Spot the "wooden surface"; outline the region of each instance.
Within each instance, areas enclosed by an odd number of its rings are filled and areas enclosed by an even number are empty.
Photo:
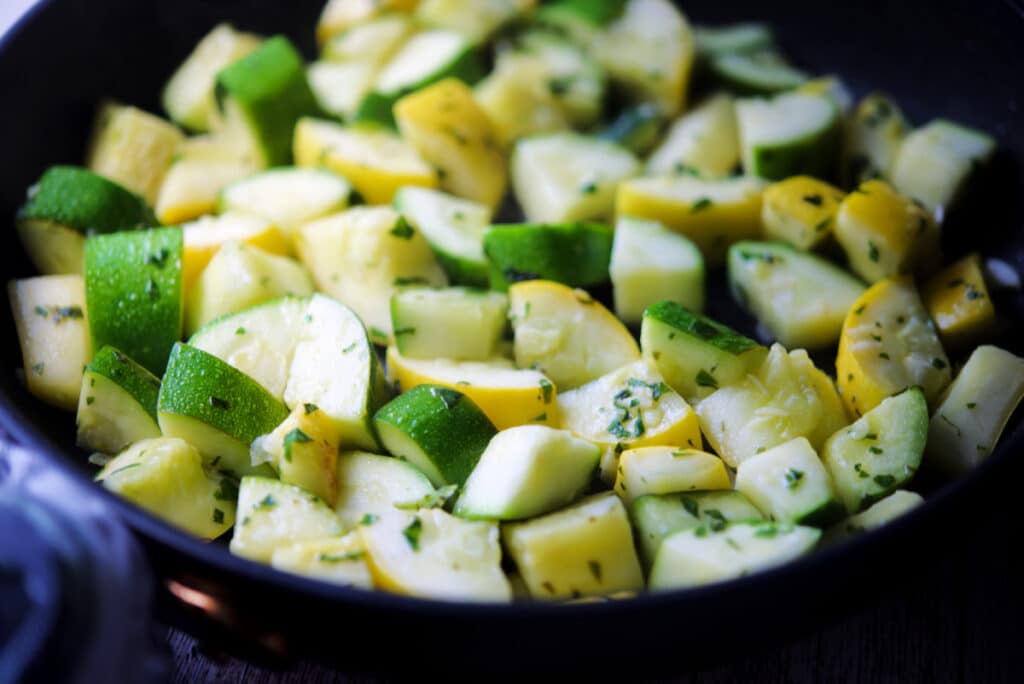
[[[838,682],[892,684],[902,682],[977,682],[981,683],[1024,682],[1024,555],[1024,519],[1016,502],[995,502],[991,510],[963,512],[977,522],[967,538],[952,541],[948,557],[936,562],[912,589],[886,596],[856,615],[773,652],[738,654],[734,662],[697,674],[682,671],[675,681],[699,684],[718,682],[799,683]],[[341,682],[371,682],[365,678],[352,678],[307,662],[288,672],[272,672],[233,660],[207,657],[189,636],[171,631],[167,637],[175,656],[175,682],[250,682],[254,683]],[[771,630],[770,616],[749,616],[751,630]],[[685,646],[680,645],[679,660],[685,664]]]

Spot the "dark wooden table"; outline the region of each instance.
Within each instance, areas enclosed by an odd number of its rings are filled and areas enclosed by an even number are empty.
[[[985,511],[964,511],[964,515],[976,520],[969,534],[951,535],[949,547],[912,588],[894,591],[860,613],[798,640],[784,648],[768,652],[737,652],[734,661],[712,670],[693,673],[681,672],[676,681],[697,683],[726,682],[791,683],[846,682],[892,684],[900,682],[1024,682],[1024,522],[1024,513],[1018,501],[1002,500]],[[170,630],[167,638],[175,656],[175,682],[368,682],[373,680],[349,676],[307,662],[287,672],[272,672],[235,660],[207,656],[189,636]],[[770,629],[770,619],[755,619],[751,629]]]

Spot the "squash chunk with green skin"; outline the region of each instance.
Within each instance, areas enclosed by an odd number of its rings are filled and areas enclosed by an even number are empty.
[[[83,277],[76,275],[53,275],[11,281],[8,285],[8,294],[23,359],[26,387],[32,395],[52,405],[68,410],[75,410],[79,400],[83,370],[92,356],[92,344],[90,339],[86,308],[86,297]]]
[[[205,539],[216,539],[233,525],[235,518],[234,502],[224,500],[220,480],[206,472],[199,452],[184,440],[166,437],[138,441],[109,462],[96,476],[96,480],[108,489],[149,511],[172,525]]]
[[[788,352],[780,345],[773,345],[762,366],[734,384],[725,385],[700,402],[696,409],[702,432],[717,453],[733,468],[763,451],[800,437],[807,437],[812,447],[818,450],[828,437],[847,424],[845,411],[831,379],[815,367],[804,349]]]
[[[782,523],[761,521],[757,522],[734,522],[718,529],[702,526],[675,533],[664,540],[659,548],[649,581],[650,590],[679,589],[704,585],[736,578],[784,564],[810,552],[821,537],[821,531],[813,527],[795,526]]]
[[[425,359],[442,358],[483,361],[498,356],[501,339],[507,325],[508,298],[501,293],[465,288],[432,289],[424,288],[411,288],[394,294],[391,299],[391,313],[397,348],[404,357]]]
[[[559,599],[584,596],[601,596],[623,591],[640,591],[644,586],[643,576],[633,543],[632,532],[626,510],[617,496],[609,492],[589,497],[567,508],[524,522],[504,525],[502,532],[504,542],[532,596],[541,599]]]
[[[941,262],[941,230],[931,214],[919,204],[900,194],[884,181],[874,180],[866,182],[847,195],[841,204],[835,220],[834,235],[846,254],[852,271],[870,283],[902,274],[927,274]]]
[[[370,524],[383,517],[406,514],[398,506],[405,506],[424,500],[435,492],[434,488],[429,479],[419,470],[408,462],[389,456],[354,451],[341,453],[338,459],[338,491],[335,509],[347,528],[353,528],[361,524]]]
[[[886,399],[850,426],[839,431],[826,442],[821,453],[822,459],[829,470],[837,492],[850,513],[856,513],[908,483],[920,467],[928,431],[928,407],[923,394],[919,388],[914,387],[900,394]]]
[[[204,325],[222,316],[244,310],[264,302],[286,296],[309,297],[314,291],[313,280],[304,267],[294,259],[269,253],[257,247],[230,240],[219,249],[192,287],[186,305],[185,328],[188,335],[196,332]]]
[[[317,495],[331,506],[335,504],[338,488],[338,473],[337,464],[340,441],[340,435],[333,420],[313,404],[305,404],[296,407],[283,422],[270,433],[255,440],[250,449],[253,462],[269,461],[278,473],[281,481],[298,486]]]
[[[86,236],[154,225],[157,221],[143,199],[114,182],[83,168],[68,166],[54,166],[47,170],[37,182],[29,188],[25,204],[19,209],[16,222],[18,233],[27,254],[37,269],[44,275],[82,273],[84,266],[83,255]]]
[[[876,502],[860,513],[851,516],[828,531],[827,541],[830,541],[863,533],[883,526],[907,513],[911,510],[924,503],[924,498],[915,492],[904,490],[897,490]]]
[[[608,283],[613,237],[612,228],[600,223],[574,223],[570,224],[504,224],[492,225],[485,231],[483,241],[484,251],[490,263],[490,287],[504,292],[511,283],[527,280],[545,280],[559,282],[569,286],[585,288]]]
[[[252,142],[252,147],[267,166],[278,166],[291,162],[292,136],[297,120],[305,116],[316,116],[321,111],[306,79],[304,60],[288,39],[283,36],[274,36],[252,52],[218,73],[217,80],[227,128]]]
[[[514,349],[517,367],[535,368],[547,375],[562,391],[575,388],[638,359],[639,350],[631,334],[605,307],[581,290],[574,290],[557,282],[535,280],[514,284],[509,288],[510,314],[514,330]]]
[[[837,107],[829,96],[790,92],[768,99],[743,99],[736,102],[736,112],[740,133],[744,171],[748,174],[770,180],[781,180],[800,173],[820,178],[832,178],[838,166],[841,138],[841,121]]]
[[[424,472],[435,486],[451,484],[463,485],[497,431],[493,425],[474,403],[459,392],[438,386],[420,385],[394,399],[379,410],[374,417],[374,423],[383,445],[392,454],[408,461]]]
[[[283,546],[274,550],[270,559],[271,566],[282,571],[305,576],[340,585],[372,589],[373,584],[366,558],[366,554],[361,538],[357,532],[352,532],[342,537],[333,537],[321,540],[301,542],[290,546]]]
[[[288,416],[287,408],[255,381],[217,358],[200,350],[178,343],[173,349],[161,387],[158,403],[158,416],[161,429],[165,436],[182,438],[198,448],[208,463],[238,475],[268,472],[269,467],[251,465],[249,447],[254,439],[270,432]]]
[[[720,387],[736,383],[758,368],[767,356],[767,348],[721,324],[672,301],[661,301],[645,309],[641,330],[641,346],[645,357],[651,359],[668,384],[690,402],[704,398]]]
[[[692,448],[680,448],[672,446],[650,446],[626,450],[620,455],[614,490],[627,504],[639,497],[647,495],[688,491],[730,489],[731,483],[724,462],[717,456]]]
[[[386,517],[358,529],[367,553],[367,558],[375,586],[389,592],[420,597],[461,601],[508,602],[511,598],[511,588],[501,568],[501,549],[498,526],[493,522],[465,521],[436,508],[398,516]]]
[[[943,472],[957,475],[967,471],[989,456],[994,450],[1002,432],[1024,395],[1024,359],[998,347],[983,345],[975,350],[937,407],[930,421],[925,459]]]
[[[822,527],[832,524],[845,515],[844,507],[834,493],[829,473],[806,438],[800,437],[752,456],[740,463],[736,477],[736,490],[742,493],[769,518],[783,522]]]
[[[109,346],[100,349],[85,369],[77,414],[77,446],[105,453],[117,453],[134,442],[160,437],[161,433],[157,420],[157,408],[160,380],[144,368],[117,350]]]
[[[89,326],[94,348],[110,345],[119,349],[156,375],[163,374],[172,346],[182,337],[183,301],[182,276],[183,235],[180,228],[156,228],[150,230],[91,236],[85,243],[85,279],[86,297],[90,314]]]
[[[456,514],[466,518],[509,520],[528,518],[543,514],[572,502],[587,488],[600,457],[600,449],[590,442],[574,437],[571,433],[542,426],[519,426],[499,433],[490,441],[466,482],[455,509]]]
[[[248,476],[241,479],[236,516],[237,523],[229,547],[232,554],[268,564],[276,551],[301,543],[342,536],[344,530],[341,521],[330,507],[318,497],[298,487],[263,477]]]

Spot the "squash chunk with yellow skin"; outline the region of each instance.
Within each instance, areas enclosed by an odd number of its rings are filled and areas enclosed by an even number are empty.
[[[285,420],[272,432],[254,442],[252,449],[254,454],[270,459],[282,482],[296,485],[317,495],[331,506],[335,506],[338,489],[338,457],[341,440],[341,434],[334,422],[314,404],[307,403],[296,406]]]
[[[221,247],[228,242],[234,241],[256,247],[265,252],[281,256],[289,256],[291,249],[290,242],[279,229],[265,220],[255,215],[231,212],[217,216],[205,216],[182,226],[184,242],[182,265],[182,284],[186,294]]]
[[[324,44],[327,40],[336,35],[369,20],[389,12],[410,13],[418,6],[420,0],[328,0],[321,12],[316,28],[316,37],[319,44]]]
[[[433,166],[444,171],[440,184],[442,189],[493,208],[497,206],[504,195],[507,183],[507,162],[496,141],[495,133],[487,115],[474,100],[472,90],[458,79],[449,78],[400,99],[394,106],[394,114],[403,137]]]
[[[951,347],[962,347],[990,332],[995,322],[995,310],[984,280],[978,254],[972,254],[936,273],[922,288],[922,299],[944,342]]]
[[[842,191],[828,183],[806,176],[796,176],[767,186],[763,198],[762,219],[766,237],[784,241],[802,250],[812,250],[832,235],[833,224],[841,202],[846,197]]]
[[[614,487],[614,491],[627,503],[641,496],[652,494],[666,494],[686,491],[731,489],[731,483],[724,462],[717,456],[692,448],[683,449],[670,446],[653,446],[628,449],[621,454]]]

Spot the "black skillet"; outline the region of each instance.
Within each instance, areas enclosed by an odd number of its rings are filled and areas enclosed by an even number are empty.
[[[993,455],[973,473],[951,484],[932,486],[927,504],[880,531],[825,549],[799,562],[735,582],[605,604],[488,606],[439,603],[339,588],[294,577],[230,556],[223,547],[192,540],[136,508],[105,494],[111,509],[137,531],[164,588],[157,602],[160,616],[217,647],[261,661],[310,655],[350,671],[472,677],[544,672],[622,674],[676,673],[781,643],[912,582],[927,562],[954,552],[991,500],[1019,476],[1024,427],[1015,423]],[[968,205],[949,221],[946,246],[951,254],[975,248],[1024,269],[1024,194],[1018,161],[1024,158],[1024,11],[1018,2],[887,2],[876,0],[852,3],[691,0],[684,6],[693,21],[718,23],[750,19],[771,21],[793,61],[815,72],[841,74],[859,95],[876,88],[893,94],[916,123],[942,115],[992,132],[1001,144],[1000,154]],[[198,39],[217,21],[228,20],[251,31],[288,34],[312,57],[312,29],[324,0],[53,0],[39,4],[0,44],[0,216],[8,217],[8,243],[0,258],[2,281],[33,273],[14,235],[12,218],[28,186],[52,163],[80,163],[95,102],[109,96],[159,112],[159,87]],[[11,318],[5,308],[0,317],[0,419],[12,435],[63,470],[88,479],[91,468],[73,444],[73,418],[31,399],[15,377],[21,362]],[[1017,332],[1024,317],[1024,297],[1009,294],[998,301],[1009,328],[999,342],[1021,354]],[[711,313],[739,325],[750,325],[730,304],[720,280],[711,282]]]

